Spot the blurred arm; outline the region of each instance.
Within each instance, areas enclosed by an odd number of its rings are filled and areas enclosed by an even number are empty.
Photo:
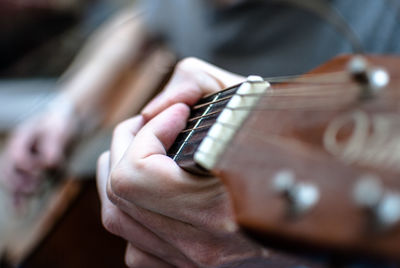
[[[54,106],[59,109],[64,109],[66,113],[73,112],[72,114],[81,124],[93,126],[99,123],[107,113],[116,83],[137,62],[151,40],[147,34],[144,26],[141,20],[141,12],[134,12],[134,8],[130,8],[129,10],[119,14],[107,24],[100,28],[98,32],[92,37],[74,62],[64,75],[60,81],[61,94],[55,101]]]

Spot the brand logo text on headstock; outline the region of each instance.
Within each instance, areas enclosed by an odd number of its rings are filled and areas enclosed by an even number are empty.
[[[349,113],[343,114],[337,117],[330,122],[327,127],[324,134],[323,141],[325,149],[330,153],[336,156],[347,163],[356,163],[369,166],[376,168],[382,168],[389,169],[393,171],[400,171],[400,116],[392,114],[379,114],[369,115],[364,111],[356,110]]]

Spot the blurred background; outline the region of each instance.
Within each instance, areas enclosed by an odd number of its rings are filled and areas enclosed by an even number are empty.
[[[57,89],[57,79],[66,69],[90,34],[119,9],[133,2],[128,0],[0,0],[0,150],[8,131],[51,98]],[[124,267],[123,262],[125,243],[105,231],[101,225],[99,203],[93,177],[96,155],[108,145],[107,134],[100,134],[95,147],[90,145],[86,148],[98,148],[94,151],[85,149],[78,153],[84,161],[76,160],[77,176],[84,180],[54,183],[42,194],[21,211],[15,211],[6,191],[0,187],[0,249],[1,267]]]

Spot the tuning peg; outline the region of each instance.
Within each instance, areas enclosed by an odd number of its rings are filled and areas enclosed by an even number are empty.
[[[354,56],[350,61],[348,65],[348,69],[353,78],[363,87],[360,94],[360,98],[364,99],[373,97],[379,93],[383,88],[387,86],[390,80],[389,74],[384,69],[377,67],[371,67],[368,62],[364,57],[360,56]]]
[[[304,182],[300,182],[296,181],[295,176],[293,172],[289,170],[283,170],[276,173],[273,178],[272,182],[274,191],[283,195],[289,201],[290,205],[290,211],[296,214],[301,214],[306,212],[313,208],[317,203],[319,199],[319,192],[318,188],[314,185],[310,183]]]
[[[392,227],[400,222],[400,193],[395,192],[387,190],[384,188],[378,177],[371,175],[366,175],[359,179],[354,188],[353,195],[355,201],[357,205],[367,210],[372,216],[374,221],[378,226],[380,228],[386,229]]]

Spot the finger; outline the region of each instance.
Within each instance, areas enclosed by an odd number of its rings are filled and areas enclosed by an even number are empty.
[[[144,124],[144,120],[142,116],[136,116],[132,118],[125,121],[121,123],[115,128],[111,144],[111,162],[110,164],[112,168],[117,164],[124,154],[131,142],[133,141],[134,137]]]
[[[191,106],[196,103],[199,98],[206,94],[218,91],[229,86],[236,84],[243,81],[243,77],[237,75],[226,71],[198,59],[194,58],[187,58],[178,63],[175,69],[174,74],[162,93],[160,94],[143,109],[142,113],[146,120],[149,120],[162,111],[173,104],[181,102]]]
[[[41,176],[41,171],[37,156],[32,150],[35,143],[36,130],[29,129],[26,125],[21,125],[12,135],[9,140],[5,150],[4,150],[2,159],[3,165],[2,169],[4,174],[4,180],[10,191],[14,193],[31,194],[36,190],[39,184]]]
[[[106,152],[102,153],[98,159],[97,163],[96,176],[97,188],[100,199],[102,202],[106,200],[107,199],[106,192],[107,179],[109,175],[110,165],[110,153],[111,152],[107,151]]]
[[[56,168],[60,167],[66,155],[67,146],[78,132],[78,124],[76,119],[68,112],[62,111],[66,109],[61,106],[61,109],[53,112],[49,111],[42,115],[42,119],[44,126],[42,126],[42,132],[38,141],[38,152],[40,157],[41,163],[44,168]],[[70,104],[68,103],[67,105],[70,110]]]
[[[102,222],[105,228],[110,232],[118,236],[120,236],[134,245],[146,251],[151,253],[159,258],[166,260],[170,263],[179,267],[192,267],[192,262],[178,250],[160,238],[141,224],[120,210],[110,202],[105,190],[109,171],[110,156],[109,152],[105,152],[100,157],[98,161],[97,174],[97,185],[101,203],[102,205]]]
[[[139,131],[131,146],[134,157],[133,159],[142,159],[155,154],[160,154],[165,155],[168,148],[172,145],[180,131],[184,128],[187,119],[189,115],[189,108],[183,104],[175,104],[164,111],[154,118]]]
[[[131,268],[168,268],[175,267],[171,265],[154,256],[139,249],[135,247],[131,244],[129,243],[126,250],[125,259],[126,265]]]
[[[232,258],[242,258],[239,256],[254,256],[260,254],[259,247],[243,236],[233,232],[227,232],[215,229],[210,232],[201,227],[192,224],[186,223],[137,207],[133,207],[126,202],[120,205],[125,211],[149,230],[176,248],[190,260],[186,263],[171,261],[172,259],[168,257],[159,257],[162,259],[179,267],[216,267],[223,262]],[[122,227],[127,224],[121,224]]]
[[[140,130],[121,161],[116,165],[112,169],[108,187],[112,197],[112,203],[118,204],[123,199],[149,210],[174,218],[199,222],[198,215],[202,215],[201,211],[206,210],[206,207],[200,205],[202,200],[215,207],[215,211],[222,215],[230,214],[226,200],[225,190],[217,179],[202,179],[191,176],[179,168],[171,158],[165,156],[166,150],[172,143],[184,125],[189,111],[186,105],[180,104],[175,104],[155,117]],[[175,205],[179,206],[184,202],[191,209],[176,210]],[[225,225],[226,220],[223,216],[221,221],[215,221],[217,225]],[[186,195],[179,194],[186,193]]]
[[[16,131],[12,133],[8,143],[6,151],[8,155],[7,157],[11,160],[11,165],[16,168],[24,171],[29,172],[36,168],[37,164],[37,158],[34,149],[35,142],[37,141],[38,130],[34,128],[27,126],[20,126]]]

